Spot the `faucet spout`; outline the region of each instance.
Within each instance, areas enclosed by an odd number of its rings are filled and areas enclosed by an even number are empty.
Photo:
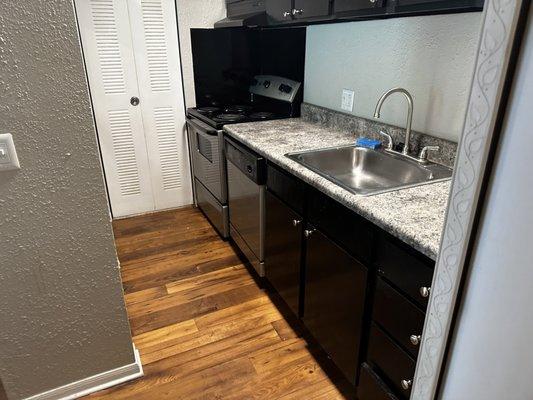
[[[380,114],[381,108],[384,102],[391,94],[395,93],[399,93],[403,94],[407,101],[408,105],[408,112],[406,126],[405,145],[401,153],[408,156],[411,134],[411,130],[413,111],[413,100],[411,94],[405,89],[400,87],[391,89],[383,94],[377,102],[374,114],[374,118],[380,118]]]

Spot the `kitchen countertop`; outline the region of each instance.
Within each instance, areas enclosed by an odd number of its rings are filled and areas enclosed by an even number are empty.
[[[223,130],[256,152],[344,205],[432,259],[435,260],[438,253],[451,181],[440,182],[371,196],[364,196],[353,194],[341,187],[285,156],[286,153],[353,144],[355,139],[355,134],[330,129],[321,125],[296,119],[287,119],[226,125]]]

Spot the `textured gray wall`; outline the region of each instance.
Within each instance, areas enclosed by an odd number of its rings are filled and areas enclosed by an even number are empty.
[[[480,34],[481,12],[425,16],[310,26],[307,31],[307,40],[304,95],[306,102],[341,111],[341,95],[344,88],[355,90],[354,115],[372,120],[375,106],[380,96],[387,90],[397,86],[410,90],[414,100],[413,130],[457,142],[461,132],[466,110]],[[394,95],[385,102],[381,114],[381,121],[404,128],[407,114],[407,106],[403,96]]]
[[[3,0],[0,13],[0,131],[13,133],[22,168],[19,172],[0,173],[0,375],[10,399],[19,399],[133,362],[134,358],[110,223],[106,197],[72,3],[68,0]]]

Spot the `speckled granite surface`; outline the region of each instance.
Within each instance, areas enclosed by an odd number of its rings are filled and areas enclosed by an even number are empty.
[[[299,119],[287,119],[227,125],[223,128],[227,133],[276,164],[343,204],[434,260],[438,252],[450,185],[450,181],[437,183],[366,197],[353,194],[285,156],[286,153],[342,145],[352,144],[355,138],[354,134],[328,128],[324,126]]]
[[[398,127],[380,122],[379,120],[372,120],[363,118],[318,106],[307,103],[303,103],[301,108],[302,120],[319,124],[331,128],[348,132],[353,132],[359,136],[365,136],[383,141],[384,137],[378,133],[381,130],[391,135],[395,143],[405,142],[405,128]],[[424,146],[433,145],[437,145],[441,149],[437,152],[429,152],[428,158],[432,161],[452,168],[454,164],[457,147],[457,143],[418,132],[412,131],[410,146],[410,152],[417,155]]]

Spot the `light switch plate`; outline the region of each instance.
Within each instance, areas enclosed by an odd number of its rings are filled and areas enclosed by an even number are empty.
[[[0,172],[4,171],[15,170],[21,169],[13,140],[12,134],[7,133],[5,134],[0,134]]]
[[[353,111],[354,99],[354,91],[349,89],[343,89],[342,94],[341,105],[341,109],[344,110],[352,112]]]

